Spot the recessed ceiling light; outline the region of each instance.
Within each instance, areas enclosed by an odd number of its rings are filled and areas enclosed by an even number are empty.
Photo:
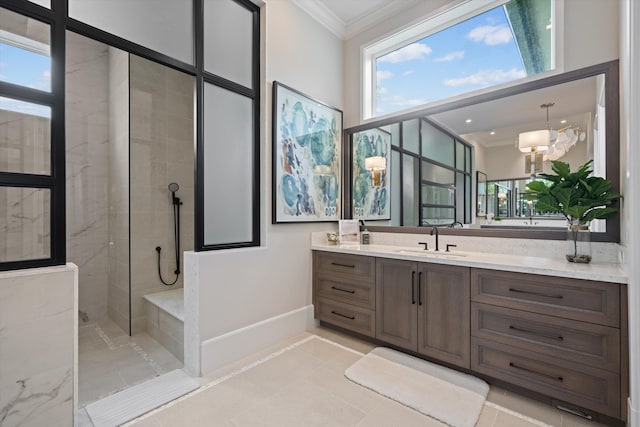
[[[472,119],[466,119],[465,122],[467,123],[471,123],[472,121]]]
[[[560,123],[562,124],[564,124],[568,121],[566,120],[561,120]]]
[[[495,135],[496,132],[495,131],[491,131],[490,134],[491,135]]]

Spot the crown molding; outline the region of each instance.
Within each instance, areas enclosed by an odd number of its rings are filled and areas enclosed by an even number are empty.
[[[326,6],[322,1],[314,0],[291,0],[295,4],[335,35],[343,40],[348,39],[370,28],[411,5],[415,5],[418,0],[388,0],[383,6],[376,8],[353,20],[346,22],[341,19]]]
[[[339,38],[344,39],[346,28],[346,23],[343,21],[321,2],[317,0],[292,0],[294,3],[314,19]]]
[[[417,4],[418,0],[388,0],[384,6],[373,9],[372,11],[346,24],[344,39],[348,39],[362,32],[371,28],[403,10],[407,9],[413,5]]]

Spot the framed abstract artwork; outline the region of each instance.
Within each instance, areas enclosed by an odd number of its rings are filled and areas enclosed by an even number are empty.
[[[341,218],[341,165],[343,124],[342,111],[310,98],[296,90],[274,81],[273,86],[273,121],[272,125],[273,159],[273,208],[272,223],[335,221]]]
[[[352,215],[354,219],[373,220],[387,220],[391,219],[390,204],[390,175],[391,155],[391,134],[379,128],[374,128],[352,134]]]

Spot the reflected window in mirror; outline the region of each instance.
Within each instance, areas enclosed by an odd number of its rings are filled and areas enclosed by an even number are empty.
[[[476,217],[486,217],[487,213],[487,176],[484,172],[476,171]]]

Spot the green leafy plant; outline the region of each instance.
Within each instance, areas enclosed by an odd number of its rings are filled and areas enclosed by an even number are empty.
[[[526,197],[537,201],[535,210],[547,212],[560,212],[568,221],[570,225],[584,225],[595,219],[603,219],[610,218],[617,212],[616,208],[610,207],[614,202],[623,196],[611,190],[612,186],[611,181],[601,177],[591,176],[592,172],[591,167],[592,161],[588,161],[575,172],[571,172],[569,164],[561,161],[552,161],[552,169],[555,174],[540,174],[539,176],[549,182],[534,181],[527,184],[530,194]]]

